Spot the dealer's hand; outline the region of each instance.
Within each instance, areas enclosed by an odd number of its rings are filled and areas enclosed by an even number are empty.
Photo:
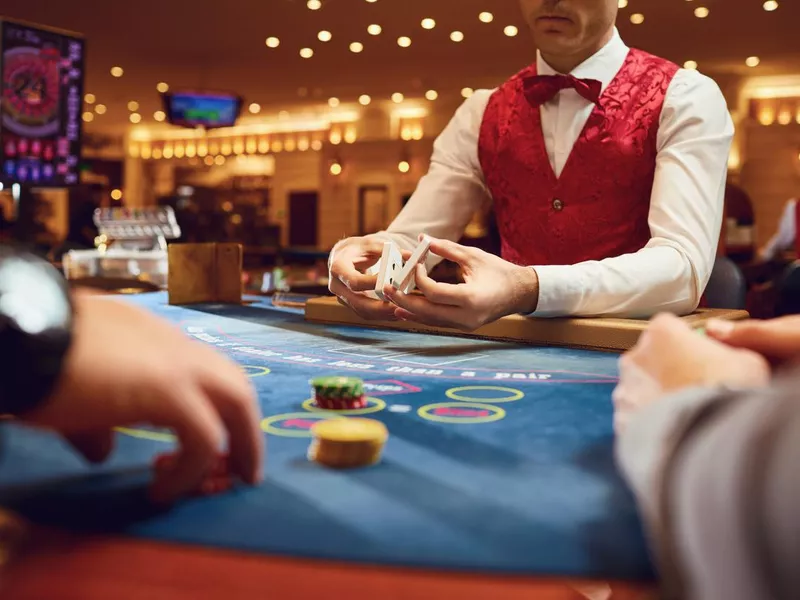
[[[172,429],[178,437],[181,448],[174,469],[164,473],[153,485],[153,495],[157,501],[170,501],[197,488],[214,464],[215,458],[228,442],[233,472],[248,483],[255,484],[261,479],[264,449],[256,396],[246,376],[238,366],[211,348],[188,338],[170,325],[142,310],[116,301],[77,294],[74,299],[76,308],[73,344],[68,353],[63,374],[50,398],[34,411],[20,417],[24,422],[58,431],[91,461],[103,461],[112,449],[114,427],[144,424]]]
[[[800,316],[794,315],[767,320],[748,320],[737,322],[718,320],[709,321],[706,328],[707,334],[711,337],[730,346],[751,350],[760,354],[776,365],[794,361],[800,358]]]
[[[517,313],[530,313],[535,309],[538,299],[538,278],[532,268],[518,266],[477,248],[466,247],[450,241],[434,239],[429,250],[435,254],[458,264],[462,270],[464,283],[450,284],[435,281],[428,276],[423,266],[418,267],[415,275],[417,288],[423,295],[404,294],[388,286],[383,293],[396,305],[395,316],[399,319],[430,325],[470,331],[504,316]]]
[[[348,238],[337,243],[331,252],[329,259],[329,291],[337,297],[340,302],[348,306],[362,318],[370,320],[382,320],[395,321],[394,306],[387,302],[366,296],[364,292],[375,290],[376,276],[364,274],[368,269],[380,260],[385,240],[376,236],[368,236]],[[410,252],[401,250],[404,260],[409,258]]]
[[[654,318],[633,349],[620,358],[620,377],[618,387],[613,391],[615,429],[620,433],[637,411],[669,394],[686,388],[725,385],[750,387],[765,385],[770,379],[770,369],[763,357],[752,351],[732,348],[716,341],[699,335],[677,317],[664,314]]]

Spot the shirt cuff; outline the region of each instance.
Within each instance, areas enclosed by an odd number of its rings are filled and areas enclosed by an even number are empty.
[[[536,309],[527,316],[545,318],[566,316],[571,314],[574,308],[568,300],[574,293],[581,293],[579,282],[572,278],[567,278],[564,266],[557,265],[531,266],[537,274],[538,282],[538,300]]]

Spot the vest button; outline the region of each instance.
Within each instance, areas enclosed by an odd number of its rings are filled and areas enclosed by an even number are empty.
[[[563,208],[563,202],[559,199],[554,199],[552,205],[553,209],[557,211],[561,211]]]

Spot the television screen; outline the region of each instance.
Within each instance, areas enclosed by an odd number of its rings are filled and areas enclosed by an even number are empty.
[[[242,98],[232,94],[213,92],[203,92],[184,91],[167,93],[163,95],[165,110],[168,122],[174,125],[193,128],[198,127],[208,128],[229,127],[235,124],[239,116],[242,104]]]
[[[0,80],[2,84],[2,98],[0,105],[0,181],[40,187],[65,187],[79,183],[79,164],[81,156],[82,111],[84,72],[85,43],[81,35],[57,31],[46,27],[5,20],[0,22]]]

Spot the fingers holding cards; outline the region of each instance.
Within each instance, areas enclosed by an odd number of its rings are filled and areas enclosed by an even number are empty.
[[[331,277],[329,288],[331,292],[363,318],[372,319],[395,318],[394,311],[396,307],[392,304],[391,296],[398,292],[405,294],[416,288],[416,279],[418,272],[425,278],[424,265],[430,251],[432,239],[423,233],[420,237],[420,242],[413,251],[402,249],[393,241],[382,242],[380,254],[380,258],[357,277],[352,277],[348,280],[342,277]]]
[[[380,302],[368,295],[375,292],[354,292],[337,280],[331,280],[330,287],[331,292],[337,296],[340,302],[351,308],[354,312],[364,319],[373,320],[396,320],[394,313],[394,306],[385,302]]]

